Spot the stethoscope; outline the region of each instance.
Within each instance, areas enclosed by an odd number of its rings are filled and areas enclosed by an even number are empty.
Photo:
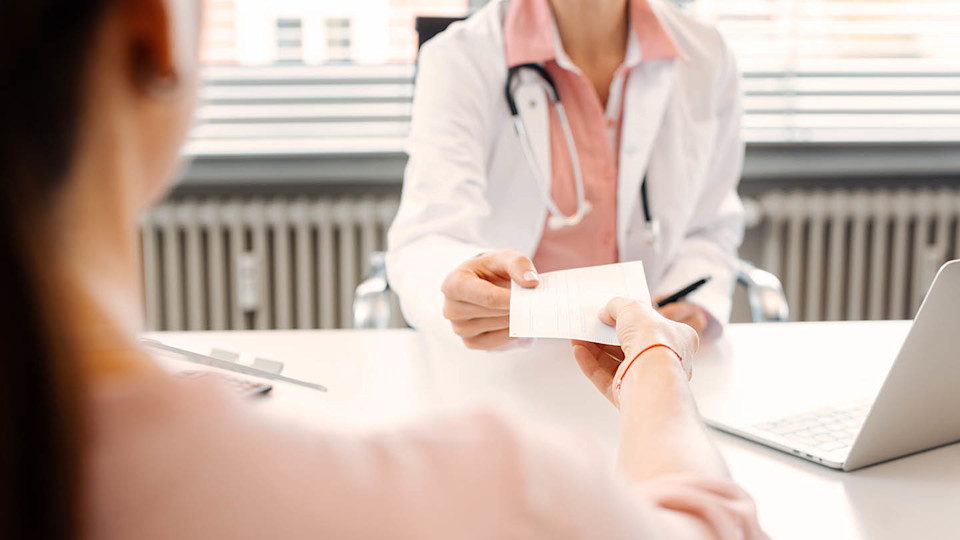
[[[548,227],[553,230],[575,226],[579,224],[592,207],[591,203],[586,199],[584,184],[579,157],[564,107],[560,100],[555,82],[549,74],[540,64],[528,63],[509,68],[505,88],[505,96],[514,124],[515,130],[520,140],[520,145],[525,158],[540,187],[541,195],[549,210]],[[551,182],[547,180],[535,156],[531,141],[527,133],[514,97],[514,82],[518,73],[524,69],[531,70],[538,74],[547,85],[548,100],[555,108],[571,161],[574,177],[577,207],[574,213],[568,216],[563,213],[551,196]],[[647,243],[655,247],[659,245],[660,225],[658,220],[652,219],[647,192],[646,174],[641,183],[641,201],[646,225],[645,229]]]

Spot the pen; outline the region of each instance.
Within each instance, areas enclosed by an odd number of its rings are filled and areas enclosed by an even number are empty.
[[[698,289],[709,281],[712,277],[708,276],[697,281],[687,286],[675,293],[663,299],[657,303],[657,307],[661,308],[669,304],[679,301]]]

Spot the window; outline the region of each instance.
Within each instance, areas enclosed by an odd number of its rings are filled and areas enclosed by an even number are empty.
[[[745,107],[745,137],[751,141],[960,141],[960,3],[956,0],[695,0],[687,8],[714,20],[734,48],[744,75]]]
[[[278,63],[303,63],[303,35],[302,20],[298,18],[278,18],[276,26],[276,39],[277,51],[276,56]]]
[[[208,64],[230,63],[236,61],[236,52],[237,32],[236,25],[235,0],[206,0],[205,4],[203,40],[201,46],[201,59]]]
[[[325,37],[327,52],[327,60],[331,62],[346,62],[352,59],[351,34],[351,21],[347,18],[328,18],[325,22]]]
[[[401,150],[409,125],[417,42],[414,22],[417,15],[465,15],[470,7],[468,0],[254,0],[205,0],[206,18],[202,56],[207,65],[197,122],[186,151],[193,155],[377,152],[395,153]]]
[[[399,151],[408,128],[417,40],[413,22],[417,15],[460,16],[484,2],[476,0],[205,0],[207,11],[203,58],[207,63],[203,101],[188,153],[217,153]],[[744,75],[745,108],[744,135],[749,143],[811,142],[960,141],[960,0],[673,0],[691,13],[714,20],[734,48]]]
[[[349,62],[363,64],[410,63],[416,59],[417,38],[414,27],[416,15],[432,15],[463,16],[470,8],[469,0],[204,0],[206,11],[203,56],[208,63],[260,66],[286,61],[281,55],[293,50],[298,41],[302,55],[297,60],[309,65]]]

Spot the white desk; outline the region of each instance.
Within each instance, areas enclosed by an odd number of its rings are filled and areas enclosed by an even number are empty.
[[[388,425],[476,402],[494,403],[521,418],[566,426],[592,435],[612,453],[616,442],[616,413],[579,373],[565,342],[543,342],[530,349],[495,355],[454,348],[424,338],[412,331],[327,331],[152,334],[155,339],[204,353],[214,346],[283,361],[288,375],[313,380],[331,387],[326,395],[281,384],[262,405],[305,422],[350,425],[363,429]],[[775,539],[960,539],[960,445],[954,445],[850,473],[837,472],[716,431],[714,438],[736,477],[756,498],[764,527]],[[708,399],[722,385],[738,387],[789,369],[792,384],[771,389],[771,393],[815,390],[827,394],[851,385],[868,388],[879,384],[907,328],[903,322],[784,325],[733,325],[725,341],[702,350],[695,365],[693,386],[699,400]]]

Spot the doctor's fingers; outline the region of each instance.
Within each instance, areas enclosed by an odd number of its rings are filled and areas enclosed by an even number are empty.
[[[441,290],[448,300],[453,300],[473,304],[491,309],[509,310],[510,302],[510,289],[496,285],[465,269],[457,269],[450,273],[441,285]]]
[[[485,333],[509,328],[509,316],[502,316],[498,317],[478,318],[463,320],[452,320],[451,324],[455,333],[462,338],[469,338],[478,336]]]
[[[509,313],[509,309],[494,309],[474,304],[446,298],[443,307],[443,316],[450,321],[502,316],[507,316]]]
[[[663,307],[658,310],[663,316],[671,320],[686,324],[694,329],[698,334],[702,334],[708,324],[708,320],[704,310],[697,305],[689,302],[677,302]]]
[[[515,339],[510,337],[508,329],[496,330],[498,331],[489,332],[473,337],[462,339],[463,343],[470,349],[485,350],[490,350],[498,348]]]
[[[536,287],[539,283],[539,276],[531,260],[517,251],[508,249],[484,253],[462,265],[467,269],[474,271],[479,277],[493,281],[497,281],[506,278],[526,288]]]

